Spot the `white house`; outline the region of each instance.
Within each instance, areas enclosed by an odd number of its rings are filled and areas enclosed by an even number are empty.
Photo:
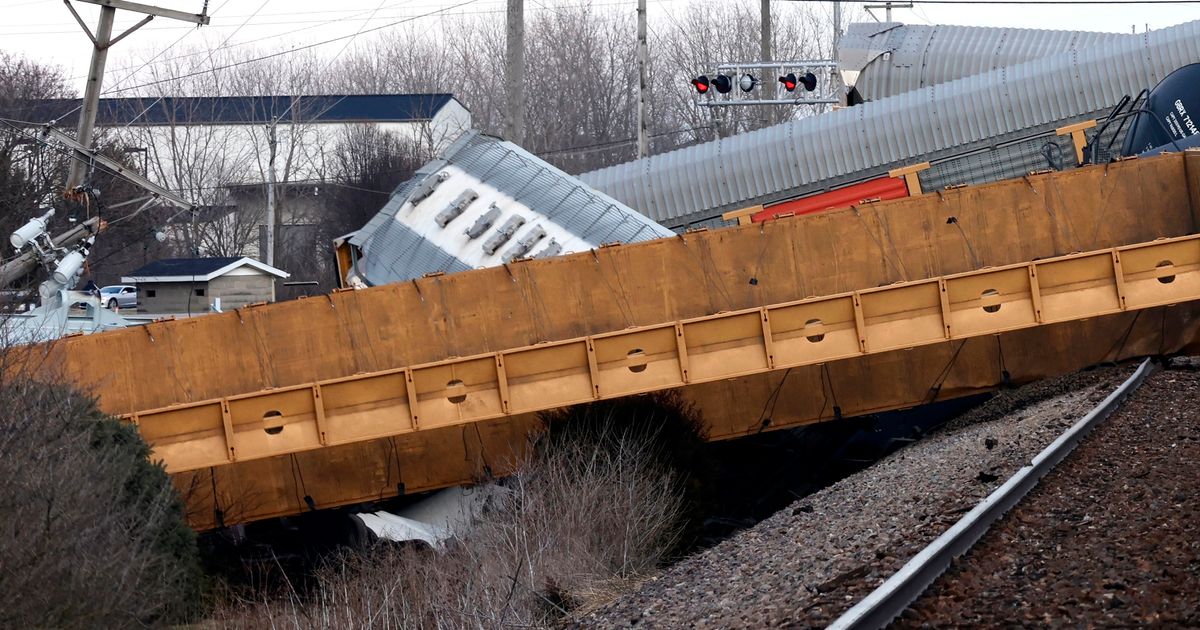
[[[220,258],[182,258],[158,260],[133,271],[121,278],[123,283],[138,285],[138,312],[163,313],[200,313],[218,309],[228,310],[259,302],[273,302],[275,298],[275,279],[288,279],[289,273],[246,257],[224,257]]]

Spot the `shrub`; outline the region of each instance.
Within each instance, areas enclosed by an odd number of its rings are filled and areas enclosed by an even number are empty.
[[[99,412],[92,399],[64,387],[42,385],[26,379],[10,377],[0,385],[0,514],[0,590],[5,600],[0,609],[0,627],[122,627],[170,623],[197,611],[202,576],[193,532],[185,523],[183,507],[162,466],[148,461],[149,450],[134,428]]]

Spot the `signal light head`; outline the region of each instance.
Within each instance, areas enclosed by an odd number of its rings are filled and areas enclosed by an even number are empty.
[[[753,90],[754,86],[760,82],[756,78],[749,74],[743,74],[739,79],[738,85],[741,90],[748,93]]]
[[[730,92],[732,88],[732,80],[730,76],[721,74],[712,79],[712,84],[719,93],[726,94]]]
[[[707,76],[703,75],[691,80],[691,83],[699,94],[704,94],[708,92],[710,88],[710,82]]]
[[[777,79],[784,85],[786,91],[791,92],[795,91],[798,86],[803,86],[806,91],[812,91],[816,89],[817,83],[817,78],[813,73],[809,72],[798,78],[794,73],[790,73],[785,76],[781,76]]]

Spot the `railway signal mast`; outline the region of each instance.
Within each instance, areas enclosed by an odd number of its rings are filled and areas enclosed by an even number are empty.
[[[832,75],[836,70],[836,62],[829,60],[732,63],[718,65],[714,76],[702,75],[693,79],[691,83],[700,97],[696,105],[706,107],[760,105],[798,105],[837,104],[841,102],[837,95]],[[735,85],[741,93],[750,94],[757,88],[766,84],[774,85],[778,81],[788,95],[796,94],[795,98],[740,98],[733,96],[722,98],[713,94],[726,95],[732,93]],[[771,81],[768,76],[777,76],[777,81]]]

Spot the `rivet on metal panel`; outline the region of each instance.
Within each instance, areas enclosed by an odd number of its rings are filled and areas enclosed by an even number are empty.
[[[947,340],[952,337],[951,319],[951,309],[949,299],[949,295],[946,283],[945,278],[938,279],[940,294],[940,304],[944,336]]]
[[[866,335],[866,329],[865,318],[862,307],[860,294],[856,291],[853,295],[853,306],[855,318],[856,332],[859,340],[860,352],[864,353],[868,352],[868,347]]]
[[[318,431],[319,438],[321,445],[327,445],[327,438],[325,428],[325,414],[320,384],[313,384],[312,390],[314,409],[314,415]]]
[[[675,326],[677,341],[677,350],[681,375],[681,379],[683,383],[688,383],[690,379],[689,374],[689,364],[686,339],[684,335],[683,325],[676,321]]]
[[[774,369],[775,365],[774,360],[774,355],[773,334],[769,319],[769,313],[765,307],[760,310],[760,317],[763,337],[763,341],[767,364],[768,369]]]
[[[586,347],[589,366],[589,372],[591,380],[594,398],[600,398],[601,394],[599,382],[599,373],[594,343],[594,341],[589,337],[586,342]]]
[[[497,378],[497,382],[500,395],[501,408],[504,413],[510,413],[509,389],[508,384],[506,370],[504,363],[503,354],[498,353],[495,357],[495,362]]]
[[[404,369],[406,390],[410,415],[410,420],[414,431],[419,430],[418,399],[413,374],[411,369]]]
[[[1036,265],[1031,263],[1028,267],[1028,274],[1030,286],[1030,295],[1034,311],[1035,321],[1038,323],[1043,323],[1042,304],[1042,299],[1039,281],[1037,277]]]
[[[220,401],[223,427],[226,443],[228,459],[232,462],[237,462],[235,449],[233,442],[233,431],[231,414],[227,398]]]

